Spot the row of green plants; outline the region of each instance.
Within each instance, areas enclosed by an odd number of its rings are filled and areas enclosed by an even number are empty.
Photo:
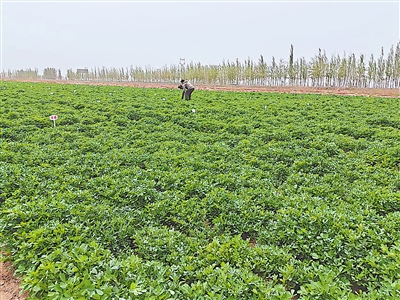
[[[176,65],[165,66],[161,68],[134,66],[118,68],[96,67],[88,69],[83,73],[69,69],[63,77],[60,69],[52,68],[45,68],[42,76],[37,69],[15,70],[2,71],[1,77],[11,79],[37,79],[103,81],[118,81],[172,83],[176,82],[176,78],[187,78],[197,84],[231,85],[290,86],[368,88],[400,88],[400,43],[397,43],[396,47],[392,46],[386,54],[382,48],[379,58],[372,54],[368,57],[361,53],[357,58],[355,53],[339,55],[335,54],[328,57],[323,49],[319,49],[317,54],[308,61],[303,57],[296,58],[293,45],[291,45],[288,60],[273,57],[269,63],[261,55],[257,61],[249,57],[243,61],[233,61],[225,60],[219,65],[206,65],[191,61],[186,64],[184,60]]]
[[[179,89],[147,89],[111,86],[69,85],[5,81],[0,85],[0,229],[0,238],[30,299],[396,299],[400,296],[400,112],[398,99],[384,98],[242,92],[195,91],[192,101],[181,100]],[[50,114],[59,116],[55,123],[49,119]]]

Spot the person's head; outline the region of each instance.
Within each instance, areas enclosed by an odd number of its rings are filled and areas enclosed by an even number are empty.
[[[183,79],[179,82],[184,83],[185,80]]]

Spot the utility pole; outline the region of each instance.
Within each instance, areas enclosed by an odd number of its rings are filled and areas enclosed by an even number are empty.
[[[185,58],[180,58],[180,63],[179,61],[180,67],[180,79],[184,79],[182,77],[182,71],[185,65]]]

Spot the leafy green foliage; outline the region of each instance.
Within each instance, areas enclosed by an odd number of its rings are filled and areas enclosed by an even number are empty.
[[[18,274],[23,276],[23,288],[30,291],[30,299],[367,299],[395,299],[400,297],[400,158],[399,99],[357,97],[196,91],[195,100],[182,102],[179,90],[125,88],[113,86],[98,86],[3,82],[0,87],[0,169],[1,241],[11,253]],[[48,116],[58,114],[55,128]]]

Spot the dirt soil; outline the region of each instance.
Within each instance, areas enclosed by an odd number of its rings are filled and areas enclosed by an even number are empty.
[[[383,97],[400,98],[400,89],[384,89],[362,88],[323,88],[301,87],[276,87],[254,86],[249,86],[231,85],[227,86],[207,85],[196,85],[196,89],[201,90],[224,91],[235,91],[260,92],[265,93],[270,92],[304,94],[330,94],[335,95],[358,96]],[[27,298],[28,293],[20,294],[20,280],[13,275],[14,272],[10,262],[0,262],[0,300],[23,300]],[[45,80],[28,80],[24,82],[41,82],[65,84],[77,84],[100,85],[122,86],[126,86],[146,88],[167,88],[176,89],[178,84],[148,83],[120,82],[105,82],[83,81]],[[22,80],[9,80],[12,81],[24,81]]]
[[[28,298],[28,293],[21,294],[20,284],[20,280],[14,276],[14,270],[10,262],[6,262],[0,261],[0,300],[24,300]],[[1,253],[1,257],[4,257],[4,253]]]
[[[280,93],[309,94],[330,94],[335,95],[358,96],[383,97],[400,98],[400,89],[378,88],[338,88],[312,87],[290,86],[275,87],[259,86],[231,85],[206,85],[196,84],[195,87],[198,90],[227,91],[233,91],[260,92],[265,93],[269,92]],[[67,84],[105,85],[114,86],[125,86],[147,88],[164,88],[177,89],[178,83],[174,84],[158,83],[148,83],[126,82],[109,82],[87,81],[55,80],[11,80],[5,79],[11,81],[40,82]]]

